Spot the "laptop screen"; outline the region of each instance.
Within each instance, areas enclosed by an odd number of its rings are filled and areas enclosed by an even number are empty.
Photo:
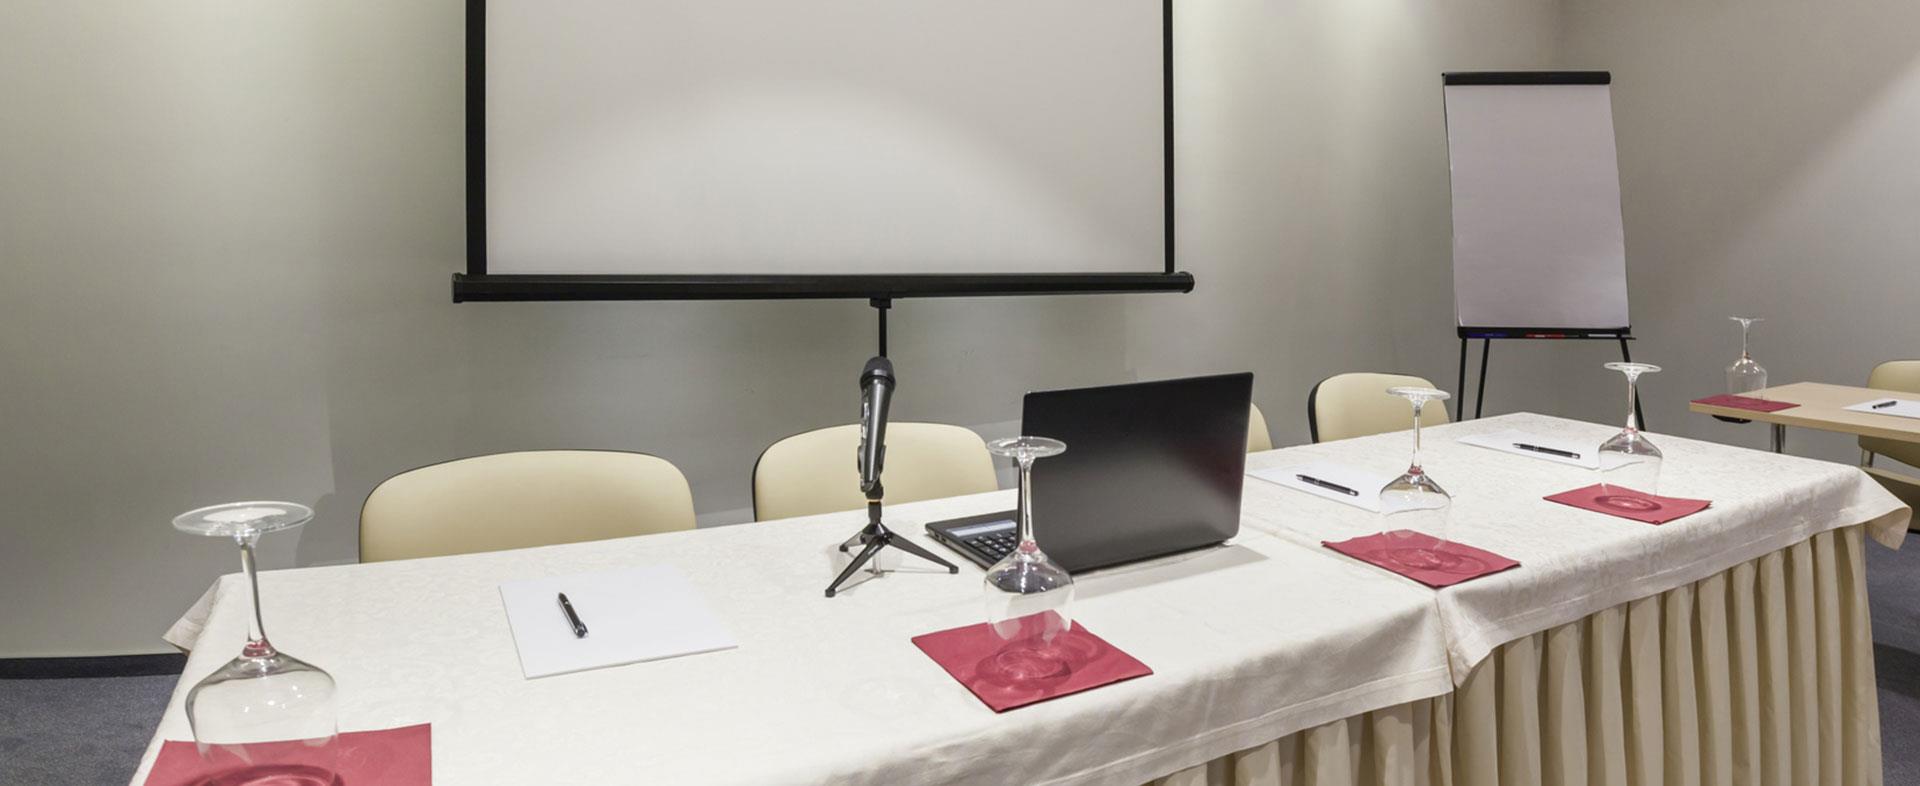
[[[1032,492],[1035,536],[1043,550],[1070,571],[1084,571],[1217,544],[1238,533],[1252,382],[1251,372],[1089,388],[1028,393],[1024,402],[1022,433],[1066,442],[1066,452],[1034,463]]]

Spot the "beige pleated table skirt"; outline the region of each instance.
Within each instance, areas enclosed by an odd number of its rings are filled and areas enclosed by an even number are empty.
[[[1309,729],[1155,780],[1155,786],[1504,785],[1678,786],[1875,785],[1882,783],[1878,706],[1864,565],[1865,526],[1834,530],[1661,594],[1607,608],[1586,618],[1507,643],[1477,666],[1452,694],[1386,708]]]

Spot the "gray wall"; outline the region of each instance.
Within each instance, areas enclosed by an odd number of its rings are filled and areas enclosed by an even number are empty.
[[[1804,380],[1863,385],[1874,363],[1920,355],[1920,115],[1920,7],[1909,0],[1856,0],[1816,3],[1799,0],[1566,0],[1564,63],[1569,67],[1612,69],[1620,156],[1637,358],[1663,365],[1643,395],[1655,430],[1764,449],[1765,427],[1729,425],[1685,412],[1688,399],[1724,390],[1724,368],[1738,356],[1739,327],[1725,318],[1730,314],[1760,315],[1753,352],[1776,384]],[[1604,382],[1605,396],[1584,390],[1565,397],[1568,407],[1616,414],[1619,383],[1581,357],[1542,367],[1584,387]],[[1795,429],[1787,440],[1793,453],[1849,463],[1859,458],[1851,438]],[[1567,385],[1536,377],[1518,388],[1536,392],[1500,400],[1501,408],[1549,409]]]
[[[0,499],[5,499],[0,598],[0,657],[162,651],[157,635],[233,560],[232,547],[171,532],[168,517],[198,504],[263,496],[315,503],[320,517],[300,534],[267,544],[270,565],[323,564],[355,560],[357,506],[377,481],[415,465],[485,451],[558,446],[638,449],[668,457],[689,475],[704,524],[743,520],[752,460],[767,443],[795,431],[853,419],[856,369],[872,350],[872,317],[863,303],[450,304],[447,275],[463,266],[461,2],[175,0],[169,3],[15,0],[0,13],[0,366]],[[1449,68],[1535,68],[1553,65],[1559,6],[1547,0],[1471,0],[1439,10],[1412,0],[1217,0],[1180,4],[1180,256],[1201,282],[1193,295],[905,302],[895,311],[892,353],[904,379],[896,416],[1011,430],[1025,389],[1250,368],[1279,443],[1305,441],[1304,393],[1321,376],[1351,368],[1398,368],[1447,379],[1452,369],[1446,176],[1435,73]]]

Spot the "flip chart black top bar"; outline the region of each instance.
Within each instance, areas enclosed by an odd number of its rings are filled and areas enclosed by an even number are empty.
[[[1533,327],[1492,327],[1458,326],[1457,337],[1464,339],[1597,339],[1612,340],[1624,338],[1632,341],[1631,326],[1615,328],[1555,328]]]
[[[1611,83],[1611,73],[1603,71],[1574,71],[1560,72],[1539,71],[1535,72],[1456,72],[1443,74],[1443,84],[1448,86],[1523,85],[1607,85]]]

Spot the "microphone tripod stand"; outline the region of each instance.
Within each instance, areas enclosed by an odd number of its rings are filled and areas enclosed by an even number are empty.
[[[864,565],[875,575],[881,574],[876,558],[881,549],[891,546],[947,568],[950,574],[958,574],[958,567],[888,529],[883,522],[882,507],[883,488],[880,478],[884,455],[884,431],[889,399],[894,382],[890,363],[886,361],[887,349],[886,314],[892,303],[888,298],[872,298],[870,303],[878,312],[879,352],[862,373],[860,386],[863,392],[863,438],[858,462],[862,477],[862,489],[867,501],[868,523],[860,532],[840,545],[839,550],[846,554],[855,543],[862,545],[861,550],[825,590],[826,598],[833,598],[844,583]]]
[[[881,511],[880,488],[877,484],[868,494],[868,524],[857,535],[838,546],[841,553],[847,553],[856,542],[864,547],[824,592],[827,598],[835,597],[842,584],[860,568],[876,558],[881,549],[890,546],[946,567],[950,574],[958,574],[958,567],[895,533],[884,525]],[[877,576],[881,572],[876,561],[869,570]]]

